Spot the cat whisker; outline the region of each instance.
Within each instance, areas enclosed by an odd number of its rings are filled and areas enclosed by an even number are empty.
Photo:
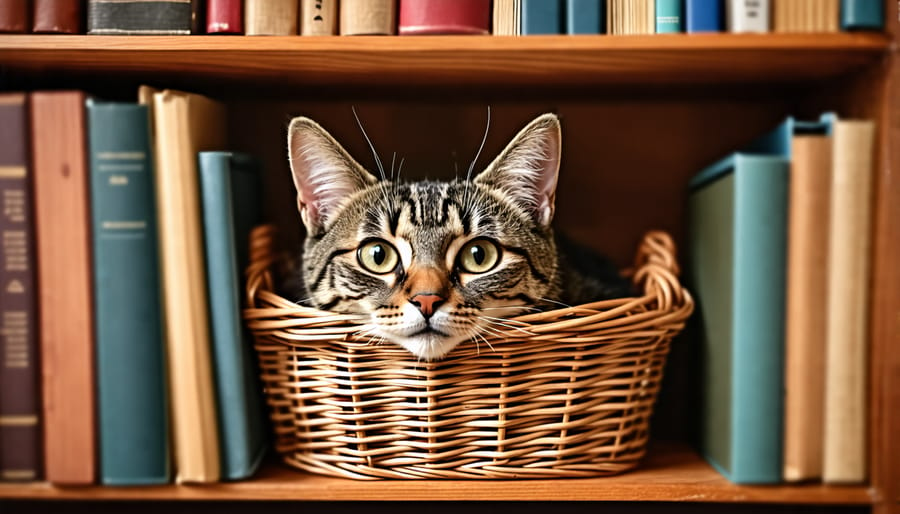
[[[564,303],[559,301],[547,298],[542,297],[538,297],[539,300],[558,305],[564,307],[569,308],[573,308],[573,306]]]
[[[363,135],[367,142],[373,154],[376,161],[377,166],[381,176],[382,180],[386,180],[385,172],[382,163],[378,154],[371,140],[368,136],[360,120],[356,111],[355,106],[351,106],[352,112]]]

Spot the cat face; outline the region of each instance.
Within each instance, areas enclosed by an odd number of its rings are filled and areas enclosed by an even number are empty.
[[[525,127],[489,166],[473,180],[410,182],[379,181],[364,169],[323,129],[309,118],[294,118],[289,129],[290,162],[298,197],[298,209],[307,231],[301,270],[311,304],[323,310],[359,314],[367,320],[370,336],[397,343],[421,359],[434,360],[443,357],[456,345],[503,327],[503,318],[558,292],[557,254],[550,225],[559,162],[560,130],[556,116],[544,114]]]

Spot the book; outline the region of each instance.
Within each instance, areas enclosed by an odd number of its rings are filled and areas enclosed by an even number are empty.
[[[656,33],[680,33],[684,31],[682,0],[656,0],[655,22],[655,29]]]
[[[298,32],[299,0],[245,0],[244,7],[244,27],[246,35],[296,35]]]
[[[563,27],[563,0],[522,0],[521,7],[521,26],[520,31],[521,35],[554,34],[560,34],[564,32]]]
[[[4,0],[0,2],[0,33],[26,33],[30,27],[29,14],[29,8],[30,4],[28,0]]]
[[[491,28],[491,0],[399,0],[399,14],[398,31],[400,35],[451,34],[490,34]]]
[[[321,36],[336,35],[338,31],[338,0],[301,0],[300,7],[300,34],[306,36]]]
[[[206,13],[206,32],[209,34],[241,34],[244,32],[243,23],[243,0],[207,0]]]
[[[33,7],[33,18],[32,32],[40,33],[81,34],[83,31],[85,11],[84,0],[34,0]]]
[[[770,0],[726,0],[725,4],[726,16],[726,27],[728,32],[739,33],[753,32],[760,33],[771,32],[770,11]]]
[[[772,31],[785,33],[808,32],[839,32],[839,0],[772,0]]]
[[[224,152],[199,152],[199,167],[207,279],[212,335],[212,348],[218,406],[218,422],[221,451],[221,477],[227,480],[236,480],[248,477],[254,473],[266,451],[266,443],[260,384],[257,375],[251,339],[243,326],[241,312],[244,293],[243,273],[249,262],[249,236],[251,229],[260,222],[259,189],[259,165],[256,159],[246,154]]]
[[[565,7],[565,32],[568,34],[600,34],[605,33],[606,23],[606,0],[566,0]]]
[[[879,31],[883,30],[884,24],[884,6],[882,2],[867,0],[841,0],[840,9],[840,24],[841,30],[847,31],[860,30],[868,30]]]
[[[96,478],[94,332],[89,197],[86,148],[85,94],[77,91],[31,93],[31,123],[34,205],[38,286],[40,349],[42,379],[45,476],[48,481],[61,484],[91,484]]]
[[[339,9],[340,13],[339,29],[340,35],[391,35],[396,34],[396,2],[392,0],[341,0]]]
[[[200,95],[173,90],[157,91],[143,85],[139,94],[142,103],[150,101],[156,169],[155,180],[163,294],[163,313],[168,364],[169,397],[177,483],[212,482],[219,480],[220,465],[210,332],[197,159],[197,152],[225,148],[225,109],[220,103]]]
[[[29,164],[29,133],[27,95],[23,93],[0,93],[0,216],[0,246],[3,261],[0,270],[0,362],[0,480],[35,480],[41,476],[41,443],[37,311],[35,291],[34,225],[33,221],[31,181],[33,176]]]
[[[830,201],[826,320],[825,410],[823,472],[823,481],[827,483],[857,483],[865,481],[867,474],[867,419],[869,295],[875,131],[874,121],[868,120],[848,120],[834,120],[832,160],[833,166]]]
[[[195,18],[194,7],[191,0],[88,0],[88,12],[87,16],[88,34],[105,35],[190,35]]]
[[[654,0],[608,0],[607,17],[607,32],[611,34],[650,34],[655,33],[655,25],[656,21]]]
[[[720,32],[724,30],[723,7],[722,0],[685,0],[685,29],[687,33],[710,32]]]
[[[789,161],[781,156],[736,153],[699,172],[690,182],[688,226],[690,265],[700,315],[703,368],[702,376],[703,404],[701,450],[706,459],[731,482],[749,484],[777,483],[781,480],[782,452],[784,298]]]
[[[88,121],[95,304],[98,434],[101,483],[109,485],[139,485],[168,483],[170,475],[166,389],[165,343],[163,333],[153,170],[147,107],[131,103],[100,102],[88,98],[87,109]]]
[[[493,4],[492,25],[492,34],[497,35],[518,35],[520,31],[521,19],[521,0],[494,0]]]

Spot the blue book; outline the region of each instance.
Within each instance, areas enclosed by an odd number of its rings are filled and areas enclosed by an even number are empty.
[[[690,183],[689,210],[690,269],[700,317],[704,367],[702,380],[704,395],[701,449],[708,461],[732,482],[749,484],[778,483],[782,476],[785,278],[789,173],[789,160],[782,157],[736,153],[700,172]]]
[[[249,261],[249,234],[253,226],[259,223],[259,165],[253,157],[245,154],[225,152],[200,152],[198,158],[211,330],[221,461],[221,477],[225,480],[235,480],[250,477],[258,467],[266,451],[265,425],[261,399],[262,390],[257,377],[250,337],[242,325],[243,272]]]
[[[563,0],[522,0],[521,13],[521,35],[558,34],[563,33]]]
[[[682,0],[656,0],[655,13],[655,25],[656,33],[679,33],[684,31],[684,26],[683,5]]]
[[[606,0],[566,0],[565,8],[566,34],[602,34],[606,32]]]
[[[107,485],[161,484],[170,481],[170,471],[165,360],[152,154],[147,107],[130,103],[105,103],[89,99],[86,106],[89,138],[91,207],[97,380],[100,480]]]
[[[720,32],[724,30],[724,13],[722,0],[685,0],[685,15],[686,21],[685,25],[687,33],[708,32]]]
[[[831,135],[832,127],[837,115],[833,113],[824,113],[817,122],[800,120],[793,117],[788,117],[774,129],[758,138],[745,147],[742,151],[747,153],[775,155],[787,158],[791,158],[791,141],[795,135]]]
[[[840,21],[841,29],[845,31],[858,30],[872,30],[879,31],[883,30],[884,24],[884,3],[879,0],[841,0],[840,13]]]

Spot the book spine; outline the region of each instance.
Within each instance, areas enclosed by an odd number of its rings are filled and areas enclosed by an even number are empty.
[[[0,228],[0,248],[2,252],[2,267],[0,271],[0,354],[0,480],[34,480],[40,477],[40,418],[39,369],[36,326],[37,310],[34,299],[34,265],[32,201],[28,160],[28,143],[27,102],[25,94],[1,94],[0,99]]]
[[[243,0],[208,0],[207,7],[206,28],[206,32],[210,34],[242,34],[244,30],[243,27]]]
[[[0,33],[23,33],[27,32],[30,26],[29,19],[29,0],[4,0],[0,2]]]
[[[130,1],[88,0],[88,33],[102,35],[136,35],[145,34],[168,35],[184,35],[191,34],[194,17],[194,9],[191,0],[134,0]]]
[[[840,21],[841,29],[845,31],[860,30],[866,30],[881,31],[884,27],[884,2],[869,0],[841,0],[840,11]]]
[[[147,107],[134,104],[89,102],[87,106],[88,114],[94,269],[98,424],[101,482],[110,485],[162,484],[169,481],[168,433],[164,359],[152,166]]]
[[[746,33],[750,32],[763,33],[771,31],[770,14],[770,0],[726,0],[726,7],[727,31],[735,33]]]
[[[489,34],[491,19],[491,0],[399,0],[399,18],[398,31],[400,35],[449,34]]]
[[[724,29],[722,0],[685,0],[686,22],[686,31],[690,33],[705,32],[720,32]]]
[[[521,26],[520,30],[522,35],[557,34],[563,33],[563,5],[562,0],[522,0],[522,9]]]
[[[681,0],[656,0],[655,13],[655,27],[656,33],[678,33],[683,32],[683,12]]]
[[[565,8],[566,22],[566,34],[600,34],[605,33],[606,21],[605,17],[606,13],[606,0],[566,0]]]
[[[34,11],[32,31],[36,33],[46,33],[79,34],[83,32],[84,0],[34,0]]]
[[[85,122],[85,97],[82,92],[33,92],[31,99],[32,160],[34,173],[34,205],[38,263],[39,320],[44,422],[45,475],[50,482],[66,484],[91,484],[96,476],[94,335],[88,187]]]
[[[245,31],[247,35],[294,35],[298,34],[299,0],[245,0],[244,8],[245,18]]]
[[[396,6],[394,0],[340,0],[340,35],[391,35],[396,34]]]
[[[301,0],[300,9],[301,14],[300,29],[300,34],[306,36],[323,36],[336,35],[338,27],[338,0]]]

